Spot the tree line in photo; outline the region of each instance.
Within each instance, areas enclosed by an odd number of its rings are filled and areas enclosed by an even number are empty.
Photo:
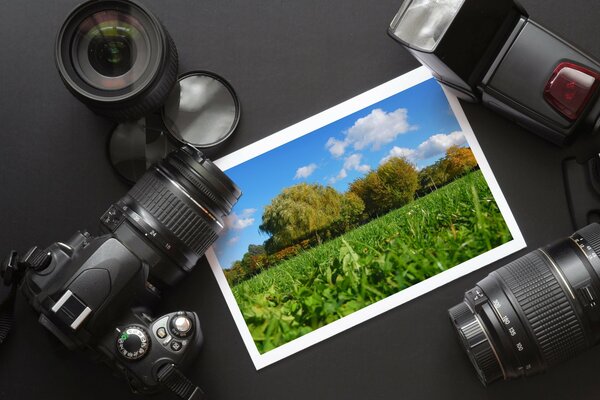
[[[302,183],[286,188],[265,207],[259,230],[270,237],[261,245],[250,245],[241,260],[234,262],[231,268],[224,271],[230,285],[235,285],[306,250],[345,233],[370,221],[402,207],[417,198],[422,197],[444,186],[458,178],[478,168],[477,162],[470,148],[454,146],[448,149],[444,157],[432,165],[420,170],[413,164],[404,158],[394,157],[383,163],[375,170],[352,182],[345,193],[341,193],[330,186]]]

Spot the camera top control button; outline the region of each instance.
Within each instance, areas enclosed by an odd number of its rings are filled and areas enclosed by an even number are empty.
[[[190,320],[186,317],[180,316],[182,317],[177,317],[174,322],[174,326],[177,331],[184,333],[186,333],[190,331],[192,327],[192,324]]]
[[[163,327],[161,327],[157,329],[156,334],[158,338],[163,339],[167,337],[167,332],[165,328]]]
[[[171,320],[170,325],[170,329],[173,335],[179,338],[185,338],[191,335],[194,327],[192,319],[185,313],[181,312],[175,315]]]
[[[173,351],[177,352],[181,350],[183,346],[181,342],[176,341],[172,341],[170,345],[170,347]]]

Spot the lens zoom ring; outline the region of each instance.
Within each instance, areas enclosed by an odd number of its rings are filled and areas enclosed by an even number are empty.
[[[181,200],[171,191],[171,187],[156,176],[157,172],[147,172],[130,191],[129,195],[142,207],[168,229],[174,235],[198,255],[202,256],[207,249],[217,238],[217,234],[204,218],[200,214],[202,210],[194,210]]]
[[[498,273],[515,296],[529,324],[538,343],[543,358],[549,366],[570,358],[587,347],[583,329],[569,301],[565,292],[552,272],[550,263],[541,252],[537,251],[529,254],[501,268]]]

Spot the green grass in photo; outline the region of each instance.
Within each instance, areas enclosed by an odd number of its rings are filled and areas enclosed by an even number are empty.
[[[507,242],[513,239],[481,171],[475,171],[428,195],[423,197],[330,241],[310,249],[235,286],[232,290],[259,351],[264,353],[328,324]]]

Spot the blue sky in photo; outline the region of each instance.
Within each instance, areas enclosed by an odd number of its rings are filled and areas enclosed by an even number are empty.
[[[363,109],[304,136],[226,171],[227,175],[242,188],[243,195],[226,221],[227,227],[215,246],[218,259],[223,268],[230,268],[234,261],[241,259],[250,244],[262,244],[269,236],[259,232],[263,209],[285,188],[302,182],[329,185],[344,193],[352,181],[363,176],[370,170],[375,169],[387,158],[394,156],[403,156],[422,169],[443,157],[447,148],[452,145],[467,145],[457,120],[439,84],[431,79]]]

